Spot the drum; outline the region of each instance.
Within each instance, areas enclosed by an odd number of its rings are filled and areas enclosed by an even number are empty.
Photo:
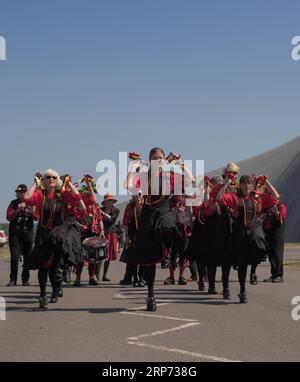
[[[93,236],[95,237],[90,237],[85,239],[82,243],[83,248],[84,252],[84,259],[90,263],[91,264],[93,264],[98,263],[102,261],[107,260],[108,256],[108,253],[107,248],[108,242],[107,240],[97,236]]]

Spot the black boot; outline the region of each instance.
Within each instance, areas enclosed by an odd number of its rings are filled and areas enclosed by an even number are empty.
[[[243,292],[238,295],[240,300],[240,303],[247,303],[247,297],[246,292]]]
[[[51,296],[50,303],[57,303],[58,299],[57,295],[53,294]]]
[[[39,307],[42,309],[48,309],[48,305],[47,298],[45,295],[44,297],[40,297],[39,300]]]
[[[256,274],[251,274],[250,277],[250,284],[253,285],[257,285],[258,283],[258,278]]]
[[[157,309],[156,302],[154,297],[149,297],[147,300],[147,311],[156,311]]]
[[[209,287],[208,290],[208,294],[216,295],[219,293],[217,292],[215,287]]]
[[[6,285],[7,287],[16,286],[17,285],[16,281],[12,280]]]
[[[223,298],[227,300],[231,299],[230,298],[230,293],[229,289],[224,289],[223,292]]]

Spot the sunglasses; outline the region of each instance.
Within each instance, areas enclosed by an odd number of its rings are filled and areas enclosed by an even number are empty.
[[[47,181],[48,180],[52,179],[56,180],[57,178],[57,176],[53,176],[47,175],[49,176],[46,176]]]

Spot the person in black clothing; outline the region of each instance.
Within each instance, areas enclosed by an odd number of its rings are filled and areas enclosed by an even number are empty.
[[[103,205],[101,212],[102,212],[104,228],[105,235],[108,241],[108,259],[104,263],[104,267],[102,281],[111,281],[107,276],[108,269],[111,261],[117,260],[118,250],[118,238],[117,231],[116,222],[121,211],[113,205],[118,201],[110,194],[104,195],[104,199],[101,204]],[[96,272],[98,281],[100,279],[100,275],[101,263],[97,264],[97,268]]]
[[[116,225],[117,229],[118,241],[118,252],[119,252],[124,248],[125,240],[125,235],[124,230],[122,226],[120,219]]]
[[[272,190],[270,197],[266,199],[266,195],[256,192],[254,188],[254,178],[248,175],[243,175],[240,179],[240,183],[237,193],[225,193],[221,199],[221,204],[229,209],[233,219],[233,226],[231,238],[231,245],[228,246],[233,254],[233,259],[232,264],[238,266],[238,277],[240,285],[240,293],[239,295],[240,303],[247,303],[247,298],[245,285],[248,265],[251,265],[254,269],[261,261],[265,261],[269,247],[268,242],[266,241],[261,221],[261,215],[264,208],[273,208],[276,203],[277,192],[270,183]],[[226,179],[223,187],[225,188],[230,180]]]
[[[6,286],[13,286],[17,285],[18,265],[20,256],[23,256],[22,286],[29,286],[29,279],[30,275],[28,265],[28,256],[33,248],[34,238],[34,220],[37,220],[37,216],[35,212],[35,208],[30,206],[24,202],[24,195],[27,190],[27,186],[24,184],[20,184],[16,190],[16,199],[9,204],[7,211],[7,220],[10,222],[9,227],[9,245],[11,256],[11,266],[10,281]]]
[[[51,303],[57,303],[57,297],[63,297],[63,292],[61,288],[62,282],[62,278],[59,269],[62,257],[66,257],[64,262],[68,264],[68,257],[65,251],[69,251],[69,255],[73,257],[72,246],[72,240],[67,239],[64,232],[69,231],[70,226],[64,226],[65,219],[67,215],[67,206],[74,202],[80,202],[82,198],[78,191],[72,184],[69,175],[67,185],[68,189],[62,190],[62,182],[57,172],[51,169],[47,169],[43,175],[36,173],[34,183],[24,196],[25,201],[30,205],[35,206],[38,212],[39,221],[35,238],[34,248],[30,254],[28,264],[31,270],[38,269],[38,277],[40,289],[39,307],[46,310],[48,306],[46,291],[48,275],[51,283],[52,289]]]
[[[120,257],[120,261],[126,261],[126,249],[130,246],[134,246],[136,242],[136,236],[138,231],[140,220],[141,211],[143,199],[141,193],[133,196],[131,201],[127,205],[124,212],[123,223],[124,228],[125,232],[125,248],[123,252],[125,258]],[[145,285],[143,278],[144,268],[141,266],[136,265],[127,263],[126,270],[124,278],[120,281],[120,285],[132,285],[132,278],[133,280],[133,287],[144,287]]]
[[[191,174],[178,159],[173,160],[174,155],[170,154],[169,159],[165,157],[163,149],[156,147],[150,150],[149,159],[151,162],[151,168],[146,171],[140,171],[141,165],[140,160],[135,161],[127,177],[127,187],[134,195],[140,188],[144,195],[144,203],[141,211],[140,224],[136,240],[136,246],[127,248],[126,259],[127,263],[145,266],[145,279],[148,288],[147,311],[156,311],[157,309],[154,293],[154,287],[156,268],[156,264],[162,262],[169,254],[178,230],[176,223],[176,213],[170,209],[170,195],[174,195],[175,185],[179,182],[182,186],[183,174],[177,174],[173,171],[165,171],[163,168],[168,162],[181,167],[187,181],[193,178]],[[178,181],[174,181],[177,175],[178,175]]]
[[[266,239],[269,245],[270,249],[268,254],[271,267],[271,276],[263,281],[276,283],[283,282],[283,265],[284,243],[284,233],[286,217],[286,207],[284,202],[279,202],[277,205],[270,209],[265,209],[265,218],[263,224]]]

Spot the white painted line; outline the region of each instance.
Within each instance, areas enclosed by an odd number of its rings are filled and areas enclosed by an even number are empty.
[[[179,326],[169,329],[158,331],[146,334],[139,335],[134,337],[127,338],[127,340],[135,340],[135,341],[141,338],[157,336],[158,335],[160,335],[171,332],[184,329],[190,327],[195,326],[201,324],[198,322],[194,322],[190,323]]]
[[[134,299],[138,299],[145,298],[146,300],[147,296],[145,292],[145,296],[139,296],[129,295],[125,295],[117,293],[118,294],[114,294],[114,299],[129,299],[127,300]],[[172,299],[174,300],[161,298],[157,299],[156,298],[156,302],[163,302],[170,303],[177,302],[181,302],[184,300],[182,299]]]
[[[233,360],[229,360],[229,359],[212,356],[207,355],[199,353],[187,351],[180,349],[173,348],[169,348],[162,346],[158,346],[145,343],[141,342],[127,342],[128,344],[135,345],[143,347],[147,347],[158,350],[171,352],[173,353],[177,353],[189,356],[196,358],[198,358],[215,361],[222,362],[243,362],[241,361]]]
[[[136,307],[132,308],[129,308],[128,311],[133,311],[144,310],[148,307],[145,305],[143,306]],[[167,305],[170,303],[158,303],[155,305],[160,306]]]
[[[119,313],[123,314],[132,315],[144,316],[154,318],[158,318],[172,320],[182,321],[189,322],[197,322],[197,320],[193,319],[187,319],[174,317],[166,316],[156,315],[144,313],[138,313],[132,312],[124,311]]]
[[[117,293],[117,294],[114,295],[114,299],[134,299],[141,298],[144,296],[126,296],[122,294]],[[146,299],[146,295],[145,293],[145,297]]]

